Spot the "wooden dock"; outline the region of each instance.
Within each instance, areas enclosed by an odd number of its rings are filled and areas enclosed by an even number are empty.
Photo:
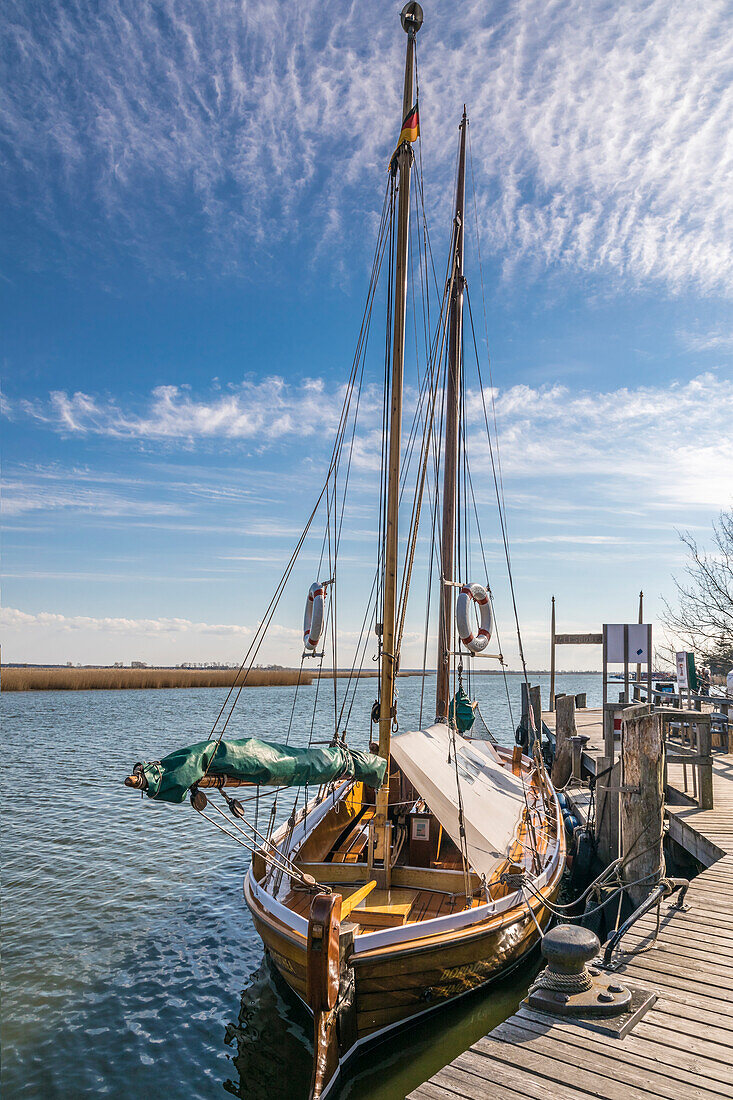
[[[624,938],[614,957],[614,971],[632,986],[657,993],[656,1002],[623,1040],[602,1034],[572,1019],[548,1015],[521,1005],[520,1010],[410,1094],[410,1100],[586,1100],[590,1097],[611,1100],[650,1100],[651,1096],[673,1100],[716,1100],[733,1097],[733,753],[719,753],[713,761],[713,809],[703,810],[696,806],[667,806],[670,830],[680,844],[710,866],[691,882],[683,910],[675,908],[675,898],[662,903],[659,933],[655,943],[656,909],[640,919]],[[583,761],[591,772],[603,749],[600,711],[577,711],[578,732],[590,734]],[[669,785],[682,791],[682,765],[669,765]],[[545,714],[550,729],[555,716]]]

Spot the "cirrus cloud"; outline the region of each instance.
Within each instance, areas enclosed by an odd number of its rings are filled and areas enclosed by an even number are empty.
[[[50,0],[40,6],[10,1],[5,12],[5,79],[0,101],[8,202],[51,236],[65,261],[123,251],[155,269],[198,278],[203,265],[216,272],[243,272],[268,263],[278,241],[316,237],[323,257],[330,242],[357,244],[354,229],[376,215],[386,160],[398,127],[403,39],[392,5],[333,4],[212,0],[204,6],[189,0],[112,0],[103,7]],[[733,92],[729,5],[723,0],[693,6],[678,0],[491,3],[471,1],[433,6],[419,37],[423,142],[429,189],[445,207],[451,189],[456,125],[463,102],[469,103],[479,214],[484,234],[509,275],[520,260],[540,270],[557,265],[578,272],[604,272],[626,282],[660,281],[673,291],[692,286],[706,293],[732,293],[733,196],[731,192]],[[25,240],[28,262],[43,267],[49,260],[39,240]]]

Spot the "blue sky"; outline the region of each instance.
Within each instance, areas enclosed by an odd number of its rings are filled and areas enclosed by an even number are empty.
[[[0,122],[3,192],[0,257],[3,387],[3,652],[6,661],[235,660],[242,654],[318,490],[357,336],[389,158],[399,126],[404,40],[396,4],[192,2],[11,3],[6,6]],[[468,104],[490,346],[516,580],[530,663],[546,666],[549,598],[555,592],[562,630],[633,618],[640,587],[655,623],[683,558],[676,530],[689,528],[704,541],[712,519],[733,498],[732,68],[729,6],[724,3],[524,3],[427,3],[418,41],[423,165],[432,241],[442,266],[447,246],[458,120]],[[376,337],[367,364],[368,393],[343,558],[343,640],[347,648],[361,619],[360,600],[374,560],[374,438],[381,347]],[[477,487],[506,654],[516,655],[475,389],[469,396]],[[261,659],[297,664],[301,614],[316,551],[307,547]],[[403,663],[419,661],[425,575],[419,569]],[[482,336],[481,281],[473,235],[468,235],[467,272]],[[596,653],[566,651],[570,666],[593,667]],[[415,377],[408,363],[408,403]]]

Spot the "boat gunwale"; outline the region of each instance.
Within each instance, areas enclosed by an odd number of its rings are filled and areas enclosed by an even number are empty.
[[[531,898],[529,906],[520,888],[513,893],[470,909],[423,921],[409,922],[402,926],[355,934],[353,953],[364,957],[370,952],[412,943],[413,947],[404,950],[430,949],[435,945],[422,943],[448,933],[464,932],[467,938],[474,934],[479,935],[490,922],[515,910],[543,908],[542,898]],[[253,901],[257,901],[262,911],[260,919],[271,916],[303,942],[307,940],[308,921],[281,902],[256,880],[250,863],[243,885],[245,900],[249,908],[253,908],[248,897],[248,888]],[[545,772],[543,788],[551,794],[555,811],[555,842],[541,873],[531,880],[537,890],[544,890],[563,868],[564,832],[561,807],[555,790]],[[320,801],[312,800],[293,832],[288,854],[304,839],[309,818],[312,830],[353,784],[354,780],[348,780]],[[273,841],[279,841],[278,850],[286,855],[283,845],[290,827],[285,823],[275,834]],[[531,759],[523,756],[531,766]],[[505,923],[514,923],[515,917]]]
[[[426,937],[413,935],[409,941],[392,941],[388,943],[375,945],[371,942],[357,951],[357,941],[375,933],[367,933],[354,936],[354,961],[365,964],[387,956],[396,959],[433,951],[442,944],[454,946],[458,943],[467,943],[484,935],[494,933],[521,920],[527,920],[530,907],[536,916],[557,892],[563,868],[558,864],[553,881],[548,883],[547,896],[532,898],[529,904],[522,896],[512,906],[499,913],[494,913],[473,925],[444,930],[451,934],[450,942],[438,931]],[[270,926],[273,932],[289,940],[293,945],[305,951],[307,938],[295,929],[286,925],[265,907],[258,897],[251,897],[251,885],[248,875],[244,882],[244,897],[255,918]],[[420,927],[420,921],[401,927],[414,930]],[[295,942],[288,933],[292,933],[298,938]],[[308,922],[303,918],[299,918],[307,928]],[[260,901],[259,907],[255,908],[252,903]],[[450,918],[437,918],[443,921]],[[518,895],[510,895],[513,899]]]

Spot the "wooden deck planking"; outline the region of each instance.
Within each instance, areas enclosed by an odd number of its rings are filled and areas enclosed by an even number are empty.
[[[656,912],[647,913],[622,942],[628,951],[645,949],[637,955],[615,955],[616,973],[631,984],[657,992],[657,1002],[622,1041],[591,1031],[570,1020],[547,1015],[523,1006],[512,1016],[412,1093],[408,1100],[492,1100],[499,1096],[512,1100],[652,1100],[733,1100],[733,755],[717,754],[713,760],[714,806],[710,811],[693,806],[667,806],[674,839],[693,840],[707,861],[717,860],[692,882],[686,896],[687,911],[674,910],[675,899],[662,903],[658,942],[649,948],[656,926]],[[583,758],[593,772],[603,744],[600,711],[577,711],[578,730],[591,736]],[[669,785],[682,790],[682,765],[669,766]],[[582,798],[574,807],[582,816]]]

